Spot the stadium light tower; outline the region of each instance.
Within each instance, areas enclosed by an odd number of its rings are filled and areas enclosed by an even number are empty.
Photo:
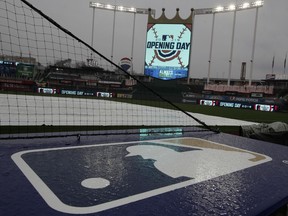
[[[133,57],[134,45],[135,25],[136,14],[140,14],[147,15],[149,14],[149,9],[139,8],[132,7],[120,6],[108,4],[98,3],[94,2],[90,2],[89,5],[90,8],[93,8],[92,28],[91,45],[93,48],[94,34],[94,28],[95,12],[95,8],[100,9],[114,11],[113,20],[112,39],[111,57],[111,61],[113,61],[114,48],[114,44],[115,24],[115,20],[116,12],[134,13],[133,21],[133,25],[132,42],[131,54],[132,68],[132,74],[133,72]],[[155,10],[153,9],[151,9],[151,13],[154,17],[155,15]]]
[[[229,66],[228,81],[228,85],[230,85],[231,72],[232,64],[233,53],[234,39],[235,28],[236,18],[236,12],[239,11],[250,9],[256,9],[256,15],[255,22],[253,39],[252,52],[250,63],[250,70],[249,85],[251,85],[252,76],[253,72],[254,56],[255,49],[256,35],[258,16],[258,9],[264,5],[264,0],[257,0],[253,2],[245,2],[239,5],[233,4],[226,6],[218,6],[214,8],[195,9],[195,15],[202,15],[213,14],[212,29],[211,33],[210,48],[209,58],[208,63],[209,63],[208,67],[207,84],[209,84],[210,80],[211,61],[212,55],[213,40],[214,34],[215,14],[218,13],[222,13],[233,12],[234,14],[232,32],[231,47],[230,51]]]

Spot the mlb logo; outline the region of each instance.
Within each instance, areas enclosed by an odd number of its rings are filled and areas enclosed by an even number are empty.
[[[234,172],[252,167],[273,160],[268,156],[221,144],[197,138],[174,138],[170,139],[107,144],[58,148],[22,151],[11,156],[17,165],[50,207],[61,212],[73,214],[81,214],[94,213],[124,205],[191,185]],[[142,183],[145,178],[145,184]]]
[[[166,41],[167,39],[168,38],[172,40],[173,42],[174,36],[175,35],[162,35],[162,41]]]

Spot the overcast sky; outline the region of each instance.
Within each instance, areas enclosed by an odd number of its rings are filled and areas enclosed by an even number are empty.
[[[272,73],[272,62],[273,56],[275,56],[274,69],[274,74],[283,74],[285,56],[288,50],[288,0],[265,0],[264,5],[259,11],[255,53],[254,62],[253,79],[265,79],[266,74]],[[92,17],[93,11],[89,6],[90,0],[29,0],[30,3],[37,7],[81,39],[91,44],[92,32]],[[246,1],[238,0],[163,0],[110,0],[106,1],[93,1],[95,2],[141,8],[151,8],[156,10],[156,18],[160,16],[162,12],[162,8],[165,8],[165,13],[168,18],[172,18],[175,14],[176,8],[180,8],[180,14],[182,18],[187,18],[190,13],[190,9],[209,8],[220,6],[227,6],[233,3],[241,4]],[[231,78],[240,78],[241,62],[247,62],[247,71],[246,78],[249,79],[250,67],[250,61],[252,53],[253,36],[256,10],[252,9],[244,11],[238,11],[236,17],[236,24],[232,64],[232,69]],[[216,14],[215,22],[214,39],[211,68],[211,78],[227,78],[228,74],[233,22],[233,13]],[[194,25],[190,77],[195,78],[200,78],[207,77],[208,71],[208,62],[210,47],[210,41],[212,26],[212,15],[199,15],[195,17]],[[126,13],[116,13],[114,52],[114,62],[118,63],[122,57],[131,57],[133,24],[133,15]],[[111,54],[112,46],[113,12],[105,10],[96,9],[95,20],[94,42],[93,47],[106,56],[110,58]],[[136,19],[134,53],[134,69],[138,74],[143,74],[144,66],[144,53],[147,23],[147,15],[137,15]],[[288,67],[285,72],[288,73]]]

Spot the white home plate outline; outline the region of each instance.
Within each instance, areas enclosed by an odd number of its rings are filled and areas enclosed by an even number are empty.
[[[181,138],[176,138],[155,140],[139,141],[126,142],[118,143],[100,144],[80,146],[70,147],[52,148],[31,150],[23,151],[16,153],[11,156],[12,159],[49,206],[54,209],[61,212],[73,214],[82,214],[95,213],[141,200],[161,194],[178,189],[204,181],[245,169],[268,162],[272,160],[269,156],[222,144],[202,139],[196,138],[183,137]],[[181,146],[195,149],[196,148],[219,149],[219,150],[248,153],[252,155],[252,159],[249,159],[252,163],[247,164],[243,167],[238,167],[237,169],[230,172],[210,177],[205,175],[189,180],[141,193],[116,200],[96,205],[95,206],[81,207],[70,206],[62,202],[44,182],[40,178],[22,158],[22,155],[34,152],[55,151],[72,149],[97,147],[111,145],[121,145],[130,144],[135,142],[135,146],[140,143],[147,143],[162,144],[174,146]]]

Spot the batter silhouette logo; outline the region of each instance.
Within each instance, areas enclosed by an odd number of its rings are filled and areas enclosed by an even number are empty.
[[[50,207],[61,212],[73,214],[83,214],[94,213],[103,211],[162,194],[180,189],[185,189],[194,184],[215,178],[265,163],[272,160],[269,156],[201,139],[183,137],[179,138],[139,141],[122,143],[101,144],[82,146],[29,150],[16,153],[12,155],[12,159]],[[142,183],[145,178],[145,184]]]

